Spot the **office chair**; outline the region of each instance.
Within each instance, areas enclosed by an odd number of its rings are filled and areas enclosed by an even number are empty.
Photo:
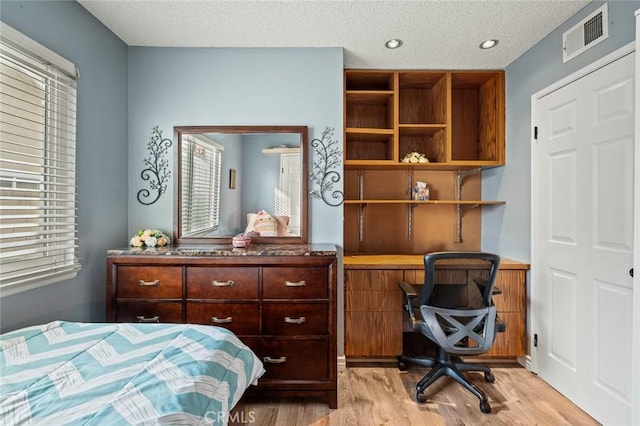
[[[470,371],[482,371],[487,382],[494,382],[495,378],[488,366],[466,363],[459,357],[479,355],[489,350],[498,331],[504,331],[504,325],[497,318],[496,309],[492,301],[495,281],[501,259],[495,254],[479,252],[434,252],[424,256],[425,280],[421,289],[404,281],[398,283],[405,297],[405,308],[409,316],[409,324],[412,332],[421,334],[436,344],[436,357],[416,357],[404,355],[398,357],[398,366],[400,370],[407,370],[407,364],[415,364],[432,368],[416,385],[416,398],[418,402],[426,403],[425,389],[442,376],[450,376],[480,399],[480,410],[484,413],[490,413],[491,408],[484,392],[468,380],[461,372]],[[476,277],[472,280],[465,277],[457,282],[443,269],[439,272],[437,264],[446,263],[464,264],[482,262],[487,271],[486,277]]]

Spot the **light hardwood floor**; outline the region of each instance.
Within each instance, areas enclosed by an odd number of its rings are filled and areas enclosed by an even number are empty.
[[[350,367],[339,373],[338,393],[339,409],[330,410],[325,403],[305,398],[277,398],[261,401],[241,401],[233,411],[229,425],[251,424],[263,426],[348,425],[376,426],[381,425],[401,426],[412,425],[599,425],[596,421],[536,376],[517,364],[492,364],[492,370],[496,378],[495,383],[486,383],[480,373],[469,373],[472,380],[486,393],[493,411],[488,414],[480,413],[478,399],[450,378],[441,378],[425,392],[428,402],[422,405],[415,401],[415,384],[428,369],[412,367],[407,372],[401,372],[391,364],[360,367]]]

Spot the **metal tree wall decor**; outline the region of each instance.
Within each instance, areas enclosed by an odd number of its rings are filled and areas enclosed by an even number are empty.
[[[159,125],[152,128],[152,134],[148,143],[147,148],[150,154],[144,161],[146,168],[142,170],[140,175],[143,180],[149,181],[149,189],[141,189],[137,194],[137,199],[141,204],[148,205],[155,203],[167,189],[167,182],[172,172],[168,168],[168,160],[164,157],[168,150],[172,145],[172,140],[168,138],[162,138],[162,131],[158,129]]]
[[[325,127],[321,135],[320,139],[315,138],[311,142],[314,152],[313,166],[309,176],[313,186],[319,187],[310,191],[310,196],[323,200],[328,206],[338,206],[342,204],[344,200],[344,195],[343,191],[333,190],[333,185],[340,181],[341,177],[338,171],[332,170],[340,165],[342,153],[338,148],[338,141],[333,139],[334,128]]]

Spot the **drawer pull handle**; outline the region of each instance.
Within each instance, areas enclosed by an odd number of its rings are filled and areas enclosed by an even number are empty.
[[[303,281],[294,282],[290,281],[285,281],[285,286],[290,287],[302,287],[306,286],[306,284],[305,280],[301,280]]]
[[[212,286],[219,287],[231,287],[234,285],[234,281],[233,280],[223,281],[214,280],[213,282],[212,280]]]
[[[284,318],[284,322],[286,323],[293,324],[302,324],[306,322],[306,318],[304,316],[297,318],[295,318],[289,317],[288,316]]]
[[[158,279],[151,281],[138,280],[140,281],[138,283],[139,285],[140,286],[148,287],[153,286],[160,286],[160,280],[156,280]]]
[[[212,322],[218,324],[232,323],[232,317],[220,318],[214,316],[211,319]]]
[[[285,357],[274,358],[266,356],[268,357],[263,357],[263,362],[268,363],[276,364],[285,363],[286,361],[286,357]]]
[[[141,315],[143,316],[138,316],[136,317],[139,323],[159,323],[159,316],[156,316],[148,317]]]

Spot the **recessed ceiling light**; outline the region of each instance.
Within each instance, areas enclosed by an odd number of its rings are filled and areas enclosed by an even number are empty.
[[[479,46],[482,49],[489,49],[494,47],[498,44],[498,40],[496,39],[489,39],[491,40],[487,40],[481,43]]]
[[[390,49],[395,49],[401,46],[402,45],[402,41],[399,39],[391,39],[385,43],[385,46]]]

